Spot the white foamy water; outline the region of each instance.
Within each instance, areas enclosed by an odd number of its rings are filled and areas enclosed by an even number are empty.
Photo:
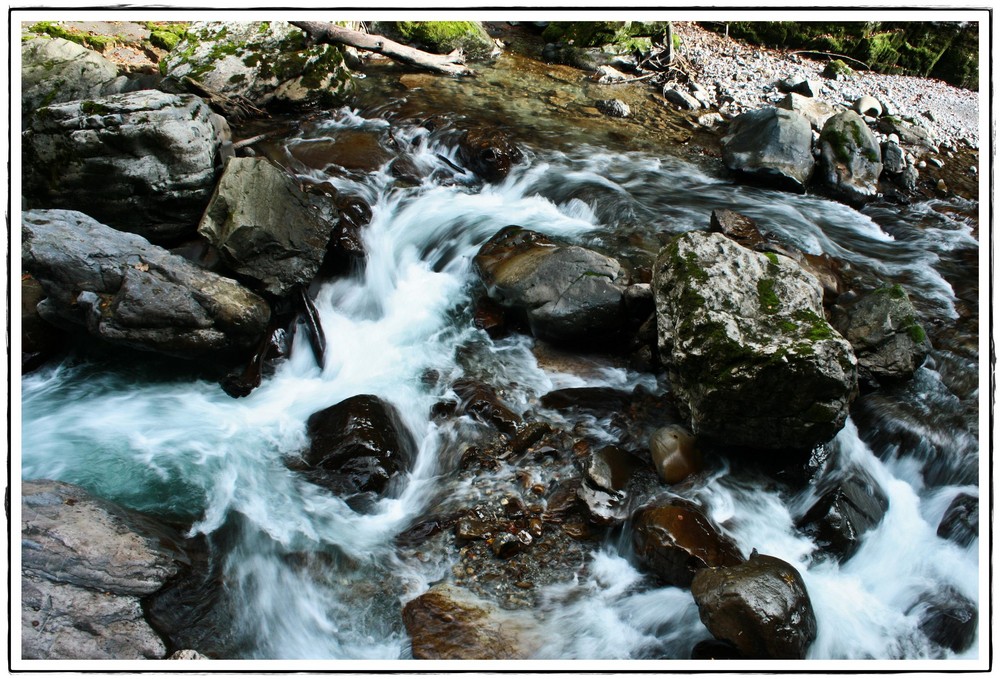
[[[399,602],[450,571],[445,561],[421,569],[396,558],[394,537],[428,511],[455,468],[455,431],[442,429],[428,414],[449,388],[421,378],[430,371],[455,379],[464,372],[457,348],[466,347],[485,372],[508,389],[507,401],[522,410],[546,391],[565,387],[664,388],[657,378],[603,365],[585,374],[540,368],[526,336],[494,341],[468,323],[475,252],[497,230],[512,223],[582,245],[610,243],[622,234],[675,233],[707,226],[711,209],[726,207],[756,218],[762,227],[812,253],[826,252],[890,280],[905,276],[914,286],[911,293],[944,319],[954,316],[954,293],[934,265],[941,250],[955,245],[935,226],[917,240],[897,240],[865,214],[823,199],[734,186],[679,162],[585,148],[576,157],[536,150],[501,184],[481,186],[455,168],[457,151],[419,127],[398,130],[426,177],[419,186],[400,188],[385,168],[350,181],[312,169],[299,175],[303,181],[330,181],[341,191],[364,197],[372,205],[372,222],[362,231],[368,256],[363,270],[322,285],[315,302],[328,343],[325,364],[317,366],[304,337],[297,336],[289,358],[246,399],[230,399],[216,384],[81,363],[46,368],[23,379],[22,478],[60,478],[145,511],[187,518],[193,535],[232,531],[221,560],[236,613],[233,623],[244,656],[259,658],[405,658],[408,640],[399,618]],[[936,527],[948,504],[967,484],[924,488],[920,465],[877,459],[850,422],[833,443],[841,456],[869,472],[890,497],[889,513],[846,564],[818,558],[815,545],[794,524],[807,498],[729,479],[723,469],[693,493],[747,556],[752,549],[787,560],[803,574],[820,629],[810,659],[924,658],[935,653],[920,634],[913,606],[921,594],[947,584],[977,602],[980,566],[976,547],[961,548],[936,536]],[[540,591],[537,616],[546,636],[538,655],[545,658],[686,658],[695,642],[709,638],[689,591],[662,586],[635,568],[625,539],[596,547],[582,576]],[[305,423],[311,414],[362,392],[376,395],[395,405],[418,446],[416,462],[400,496],[381,500],[370,514],[357,514],[340,499],[305,481],[284,464],[306,446]],[[344,110],[312,131],[316,138],[332,138],[341,129],[380,129],[385,125]],[[586,426],[600,429],[603,420],[591,417]],[[976,657],[976,645],[962,657]]]

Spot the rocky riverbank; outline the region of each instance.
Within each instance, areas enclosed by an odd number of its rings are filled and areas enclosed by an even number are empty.
[[[454,313],[483,343],[528,336],[541,364],[550,356],[643,374],[643,387],[548,388],[530,403],[514,398],[518,379],[476,364],[473,344],[456,348],[451,369],[426,368],[413,378],[437,398],[425,416],[442,432],[441,485],[393,540],[393,559],[408,564],[447,563],[434,582],[367,581],[353,593],[395,611],[390,628],[408,633],[414,658],[522,658],[540,652],[533,617],[545,603],[540,590],[587,577],[587,554],[612,541],[658,587],[690,591],[711,640],[680,639],[685,657],[804,659],[817,636],[813,604],[797,565],[737,543],[701,503],[701,490],[730,468],[800,499],[788,522],[798,538],[816,543],[809,559],[847,562],[886,519],[890,501],[884,484],[832,443],[861,396],[888,394],[910,383],[943,331],[926,324],[903,284],[785,241],[744,215],[719,207],[685,229],[659,225],[649,234],[581,245],[515,224],[476,237],[474,221],[426,245],[427,269],[447,269],[463,239],[474,238],[468,300]],[[286,147],[272,128],[243,141],[252,117],[294,111],[293,127],[307,128],[315,111],[359,101],[357,71],[384,80],[396,94],[435,89],[435,78],[366,62],[357,51],[315,41],[288,22],[191,24],[158,59],[157,72],[132,78],[85,46],[57,37],[29,36],[21,46],[34,81],[22,106],[26,168],[22,239],[26,374],[83,340],[190,365],[234,397],[246,397],[290,358],[295,330],[308,334],[309,365],[325,375],[327,348],[317,290],[365,271],[370,224],[383,196],[363,182],[370,175],[399,189],[460,186],[473,196],[505,188],[535,153],[513,131],[455,109],[444,114],[380,108],[372,123]],[[610,75],[532,63],[529,76],[548,110],[574,111],[629,141],[629,131],[658,120],[701,134],[718,175],[798,192],[820,192],[852,205],[951,196],[953,184],[934,173],[964,163],[977,146],[973,101],[934,84],[919,98],[915,81],[886,76],[823,77],[816,61],[743,47],[691,24],[677,24],[677,67],[646,73],[637,61],[627,82],[603,83],[597,102],[572,89]],[[23,484],[22,575],[25,657],[160,657],[190,647],[213,658],[253,652],[225,623],[234,598],[199,545],[164,526],[60,483]],[[398,404],[361,392],[304,415],[299,446],[267,469],[316,504],[334,496],[365,519],[381,501],[400,499],[421,454]],[[929,602],[923,591],[913,594],[921,643],[936,654],[965,651],[975,638],[975,606],[965,595]],[[280,559],[297,576],[321,579],[328,563],[353,559],[333,545],[329,552],[288,551]],[[943,540],[966,541],[979,503],[969,494],[939,524]],[[78,577],[77,569],[115,573],[150,568],[140,584]],[[529,26],[525,53],[563,54]],[[431,49],[433,35],[396,26],[397,35]],[[584,201],[599,181],[556,202],[601,209]],[[619,86],[634,106],[605,94]],[[630,68],[620,55],[599,66]]]

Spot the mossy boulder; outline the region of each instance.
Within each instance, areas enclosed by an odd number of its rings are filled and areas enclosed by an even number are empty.
[[[311,44],[304,31],[286,22],[197,22],[189,26],[182,41],[161,62],[161,71],[174,82],[187,76],[228,97],[243,97],[259,108],[274,106],[336,105],[345,102],[353,91],[354,82],[339,48],[329,44]]]
[[[60,38],[38,37],[22,42],[21,91],[21,105],[22,115],[26,116],[43,106],[82,99],[99,97],[120,92],[126,79],[119,76],[117,67],[99,54],[79,44]]]
[[[857,366],[850,344],[825,321],[822,304],[823,290],[817,279],[782,254],[754,252],[717,233],[691,232],[677,237],[660,252],[654,267],[653,284],[660,355],[682,411],[689,417],[691,430],[700,440],[732,446],[760,449],[809,449],[832,438],[846,421],[849,404],[857,392]]]
[[[881,149],[876,139],[860,116],[852,111],[845,111],[828,118],[820,134],[820,178],[823,184],[835,194],[851,202],[864,202],[876,196],[878,191],[878,178],[882,172]]]
[[[652,38],[660,37],[666,32],[669,22],[595,21],[583,21],[579,22],[550,22],[543,33],[543,38],[551,42],[572,44],[577,47],[600,47],[612,53],[627,53],[635,50],[648,51],[652,44]]]
[[[857,297],[851,303],[834,306],[833,311],[833,321],[835,326],[852,345],[858,360],[860,375],[866,381],[876,385],[882,382],[909,378],[923,362],[930,349],[926,334],[918,319],[917,313],[903,287],[897,284],[890,286],[884,286]]]
[[[472,21],[398,21],[389,26],[387,32],[399,37],[403,41],[435,53],[446,54],[460,49],[468,58],[476,60],[489,57],[496,49],[495,44],[480,22]]]

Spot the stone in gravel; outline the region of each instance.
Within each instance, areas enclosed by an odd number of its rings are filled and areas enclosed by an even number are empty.
[[[712,104],[712,98],[710,93],[706,89],[696,82],[691,81],[687,86],[690,93],[704,108],[711,108]]]
[[[594,77],[597,82],[602,83],[618,83],[630,79],[625,74],[608,65],[602,65],[597,70]]]
[[[930,158],[928,161],[930,165],[934,166],[934,167],[939,169],[943,167],[944,163],[940,159],[936,158]]]
[[[711,113],[703,114],[697,118],[697,122],[701,127],[712,128],[722,124],[725,121],[721,113],[713,112]]]
[[[778,89],[784,93],[795,93],[807,97],[815,97],[819,95],[822,86],[819,81],[799,77],[793,78],[782,79],[778,84]]]
[[[740,176],[781,189],[802,192],[812,176],[815,164],[812,152],[812,131],[809,121],[804,117],[791,111],[773,108],[765,108],[742,114],[732,121],[727,135],[721,140],[723,161],[725,166]]]
[[[595,102],[596,108],[603,113],[612,117],[625,118],[630,117],[631,113],[630,107],[624,102],[618,99],[609,99],[605,100],[599,100]]]
[[[702,104],[692,95],[686,92],[670,87],[664,87],[663,94],[667,101],[684,110],[696,110],[702,108]]]
[[[883,111],[882,106],[877,99],[869,95],[865,95],[855,100],[852,106],[853,109],[863,116],[871,116],[876,118],[882,115]]]

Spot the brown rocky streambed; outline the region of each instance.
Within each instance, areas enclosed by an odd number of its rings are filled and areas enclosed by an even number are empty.
[[[492,27],[497,37],[528,46],[476,65],[476,78],[448,78],[382,62],[360,66],[343,104],[316,95],[316,73],[289,74],[250,57],[249,73],[285,99],[241,103],[276,107],[269,119],[223,118],[197,95],[94,84],[84,98],[51,104],[29,119],[25,148],[34,159],[22,233],[26,323],[32,343],[22,382],[22,500],[24,657],[167,657],[180,650],[218,660],[660,660],[766,660],[977,660],[979,653],[980,324],[978,209],[971,183],[945,179],[966,191],[939,190],[933,168],[905,186],[906,162],[883,176],[881,156],[909,143],[876,137],[860,114],[840,114],[848,132],[795,119],[811,177],[806,194],[762,185],[787,159],[729,168],[728,127],[679,111],[645,82],[602,84],[580,69],[537,60],[544,42],[528,27]],[[48,557],[64,515],[95,519],[94,539],[130,542],[111,564],[73,540],[58,561],[111,572],[140,560],[156,572],[145,583],[105,587]],[[310,65],[340,59],[274,21],[247,34],[275,36]],[[69,128],[122,153],[61,154]],[[121,206],[113,191],[130,182],[163,202]],[[191,181],[165,192],[162,167],[187,166]],[[107,203],[84,200],[98,175],[109,189]],[[99,634],[82,633],[110,614],[116,623]],[[104,588],[115,596],[97,606],[86,603]],[[175,59],[186,75],[202,67]],[[292,99],[312,106],[289,113]]]

